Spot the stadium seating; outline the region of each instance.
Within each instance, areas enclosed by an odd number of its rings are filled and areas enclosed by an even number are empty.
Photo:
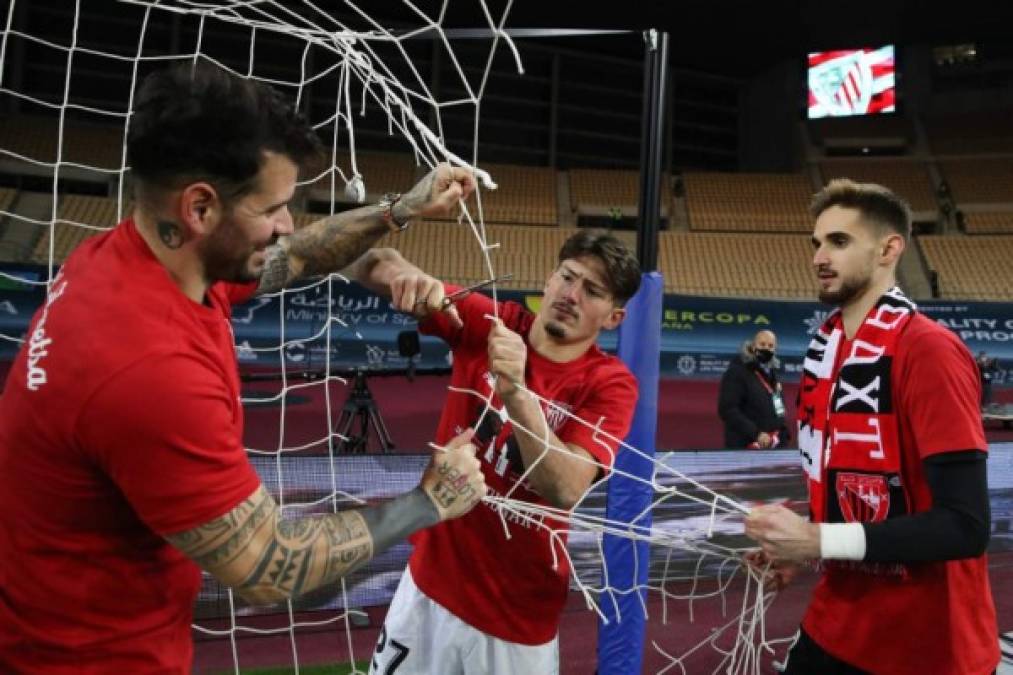
[[[10,222],[6,216],[0,214],[0,231],[4,234],[0,239],[0,261],[18,261],[22,256],[23,244],[15,240],[9,239],[9,231],[6,226],[6,222]],[[10,213],[17,197],[17,190],[10,188],[0,188],[0,212]]]
[[[940,161],[941,170],[950,187],[953,198],[958,205],[969,203],[1013,203],[1013,158],[996,158],[952,159]]]
[[[1013,234],[1013,211],[983,211],[979,212],[964,212],[964,227],[967,234]]]
[[[406,154],[394,154],[359,152],[356,155],[356,167],[362,178],[368,197],[373,200],[377,199],[385,193],[407,191],[415,182],[417,173],[422,170],[416,166],[415,158]],[[308,186],[310,200],[319,202],[330,203],[331,176],[327,173]],[[346,155],[338,157],[336,164],[348,179],[352,178],[352,174],[350,158]],[[345,186],[340,174],[336,174],[335,179],[336,202],[349,202],[344,194]]]
[[[710,173],[688,172],[683,176],[690,231],[664,231],[659,238],[659,263],[668,292],[737,297],[812,298],[816,288],[809,267],[811,218],[806,210],[813,186],[805,174]],[[919,241],[928,269],[938,274],[938,287],[941,297],[1010,300],[1008,267],[1013,250],[1013,230],[1013,159],[997,157],[985,159],[951,158],[938,161],[958,204],[976,205],[963,213],[967,236],[922,236]],[[505,165],[485,165],[500,185],[497,191],[482,191],[486,238],[493,245],[489,253],[495,273],[515,275],[503,288],[538,289],[555,266],[558,248],[576,229],[557,226],[557,174],[552,168]],[[488,278],[489,271],[470,224],[443,220],[417,223],[400,235],[389,235],[382,240],[425,269],[448,282],[468,284]],[[118,222],[117,201],[103,197],[62,194],[54,227],[38,227],[15,259],[47,264],[51,254],[58,265],[78,243]],[[925,164],[908,159],[826,159],[820,166],[824,179],[840,176],[888,185],[906,197],[916,211],[935,211],[938,207]],[[637,172],[577,169],[570,171],[571,205],[576,209],[635,208],[639,189]],[[410,156],[363,153],[357,159],[370,193],[405,190],[421,172]],[[18,118],[19,140],[4,141],[43,161],[56,146],[42,143],[37,120]],[[17,193],[13,188],[1,188],[0,210],[11,210]],[[297,228],[322,217],[322,213],[293,212]],[[617,230],[617,235],[633,248],[636,234]],[[318,184],[311,197],[320,198],[322,186]]]
[[[490,173],[497,186],[495,190],[480,189],[484,222],[503,224],[545,225],[554,226],[558,224],[556,172],[553,168],[497,164],[484,164],[480,167]],[[466,202],[470,213],[477,214],[477,201],[474,196]]]
[[[556,225],[558,221],[556,198],[556,174],[554,169],[500,164],[483,165],[481,167],[492,175],[498,186],[496,190],[482,190],[481,195],[484,217],[487,222],[541,225]],[[389,192],[404,192],[411,188],[419,177],[429,171],[427,166],[416,167],[414,158],[408,155],[369,153],[357,153],[356,165],[363,178],[369,199],[374,200]],[[310,199],[316,202],[330,202],[330,176],[324,176],[310,186]],[[338,179],[337,201],[346,202],[343,183]],[[350,176],[350,161],[346,157],[337,163]],[[468,200],[468,208],[473,213],[477,213],[476,198]]]
[[[62,263],[72,250],[84,240],[116,225],[118,221],[117,200],[109,198],[68,194],[61,197],[56,221],[51,229],[44,226],[42,235],[38,240],[30,257],[31,261],[40,264],[47,264],[50,258],[50,236],[53,232],[52,244],[53,260],[58,264]],[[129,209],[124,209],[125,214]]]
[[[948,299],[969,299],[999,301],[1013,301],[1013,274],[1010,269],[1013,258],[1013,236],[923,236],[918,239],[929,268],[937,273],[940,297]]]
[[[528,167],[500,164],[502,165],[483,165],[497,183],[498,187],[493,191],[481,190],[484,216],[487,222],[541,225],[554,225],[558,224],[556,171],[547,167]]]
[[[810,263],[812,252],[808,237],[790,234],[662,232],[659,246],[659,266],[664,278],[666,292],[731,297],[757,297],[793,299],[814,297],[816,286]]]
[[[12,206],[17,195],[17,190],[10,188],[0,187],[0,211],[9,212],[11,207]]]
[[[123,163],[123,131],[121,127],[104,125],[89,125],[67,118],[64,123],[62,145],[59,141],[59,117],[21,116],[8,117],[0,127],[0,147],[36,162],[51,164],[56,162],[58,157],[62,163],[74,163],[107,170],[119,169]]]
[[[690,227],[692,231],[764,232],[802,232],[811,229],[811,220],[807,209],[813,190],[809,178],[800,174],[718,173],[685,172],[683,176]]]
[[[596,213],[605,212],[611,209],[620,209],[628,212],[635,212],[639,204],[640,176],[639,172],[630,170],[586,169],[573,169],[569,172],[570,201],[572,210],[577,213]],[[667,214],[671,196],[671,181],[667,175],[663,175],[661,181],[661,190],[660,201],[662,215]]]
[[[861,182],[869,182],[887,186],[908,201],[912,209],[917,212],[938,211],[938,205],[925,165],[919,162],[899,160],[870,159],[824,161],[821,166],[822,174],[825,182],[841,177]]]
[[[398,249],[408,259],[436,277],[451,283],[469,284],[489,278],[489,272],[477,238],[467,223],[428,221],[415,224],[403,233],[387,235],[380,244]],[[485,227],[486,239],[490,247],[489,256],[496,274],[512,273],[514,278],[502,284],[503,288],[536,289],[542,287],[548,274],[556,265],[556,255],[564,240],[577,230],[570,228],[547,228],[492,224]]]

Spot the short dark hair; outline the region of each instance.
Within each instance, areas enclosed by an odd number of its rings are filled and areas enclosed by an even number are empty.
[[[283,154],[300,167],[321,155],[321,142],[305,119],[284,100],[280,93],[264,83],[238,76],[207,62],[184,64],[150,73],[141,84],[129,125],[126,152],[133,177],[141,183],[163,188],[175,188],[194,180],[207,180],[220,191],[225,202],[251,191],[267,151]]]
[[[859,183],[846,178],[833,179],[823,188],[813,196],[810,206],[812,217],[817,218],[825,211],[834,206],[854,209],[860,212],[862,218],[877,225],[891,230],[903,236],[906,241],[911,237],[912,212],[906,201],[884,186],[872,183]]]
[[[641,272],[636,258],[622,242],[606,232],[581,230],[566,240],[558,254],[558,263],[588,255],[600,259],[605,268],[606,282],[616,304],[623,305],[638,291],[641,280]]]

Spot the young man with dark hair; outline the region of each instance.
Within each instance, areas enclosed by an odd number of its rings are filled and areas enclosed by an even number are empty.
[[[243,417],[230,317],[230,304],[280,287],[298,277],[337,271],[354,261],[387,231],[403,229],[412,217],[444,213],[473,190],[473,178],[465,171],[441,165],[406,194],[314,223],[295,233],[289,209],[300,164],[315,155],[319,146],[309,126],[270,88],[207,65],[187,66],[153,74],[141,86],[130,126],[128,152],[137,200],[132,215],[111,231],[86,241],[67,259],[29,329],[29,338],[9,370],[0,410],[0,671],[62,673],[189,673],[192,658],[191,619],[203,569],[252,603],[276,602],[330,584],[415,530],[465,513],[486,493],[469,432],[442,439],[448,449],[435,455],[416,490],[379,506],[286,520],[250,465],[242,443]]]
[[[979,383],[972,356],[954,334],[918,312],[896,284],[896,266],[910,235],[910,213],[904,201],[882,186],[835,179],[814,197],[813,265],[820,284],[820,300],[837,306],[808,347],[799,402],[799,443],[809,488],[811,521],[779,505],[756,507],[746,519],[745,532],[761,545],[754,564],[772,563],[775,585],[786,580],[801,561],[818,560],[823,571],[788,659],[787,673],[918,675],[983,675],[994,672],[999,659],[996,620],[985,555],[990,531],[985,442],[978,405]]]
[[[373,251],[360,261],[370,269],[356,274],[375,290],[392,297],[395,305],[420,317],[422,331],[447,340],[454,355],[451,387],[438,428],[437,441],[450,438],[461,429],[476,426],[475,441],[490,493],[568,512],[612,464],[618,444],[609,437],[622,438],[628,432],[637,396],[636,380],[619,360],[602,352],[595,343],[601,331],[618,327],[625,315],[624,304],[638,289],[641,274],[634,256],[614,237],[581,231],[566,242],[559,254],[559,264],[546,280],[540,309],[533,314],[514,302],[495,303],[479,293],[457,301],[455,313],[441,311],[445,294],[457,290],[428,276],[391,251]],[[423,530],[414,537],[415,548],[389,610],[370,672],[408,674],[454,675],[467,673],[524,674],[540,675],[558,672],[558,624],[567,593],[570,570],[565,552],[565,537],[551,537],[546,527],[566,532],[566,516],[535,523],[507,515],[505,525],[495,507],[484,503],[460,520]],[[493,410],[483,416],[487,397]]]

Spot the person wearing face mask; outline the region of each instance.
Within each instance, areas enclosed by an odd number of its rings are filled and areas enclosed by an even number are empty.
[[[718,403],[718,413],[724,425],[724,448],[737,448],[767,449],[785,446],[788,440],[788,432],[785,423],[785,409],[781,385],[775,373],[780,364],[775,356],[777,340],[775,334],[768,330],[757,331],[752,341],[744,343],[742,350],[731,361],[721,380]]]

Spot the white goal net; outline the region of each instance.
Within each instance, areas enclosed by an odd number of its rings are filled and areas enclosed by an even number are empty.
[[[327,169],[304,180],[305,221],[398,188],[440,161],[475,170],[481,188],[473,205],[462,209],[459,227],[470,231],[481,262],[474,279],[495,279],[497,245],[487,237],[481,196],[497,186],[479,161],[481,109],[493,62],[506,63],[522,74],[520,54],[504,29],[510,3],[401,3],[396,22],[371,16],[370,3],[345,2],[337,15],[310,1],[78,0],[44,9],[14,0],[5,14],[0,51],[0,174],[16,178],[0,190],[2,282],[40,303],[63,258],[86,237],[114,226],[131,211],[124,139],[136,90],[146,73],[175,62],[204,60],[278,88],[305,113],[330,149]],[[340,454],[340,446],[350,440],[338,424],[356,361],[385,361],[378,329],[346,320],[349,309],[369,308],[374,301],[350,290],[347,281],[336,275],[255,300],[236,314],[239,362],[265,378],[243,395],[257,433],[247,433],[248,450],[257,470],[287,516],[344,509],[409,488],[423,467],[419,458]],[[672,454],[657,458],[651,479],[628,476],[653,494],[651,510],[678,513],[677,519],[646,526],[607,520],[602,503],[604,483],[617,474],[606,470],[571,515],[530,504],[508,494],[486,498],[501,514],[505,537],[511,522],[567,523],[550,538],[570,541],[562,550],[573,568],[572,584],[595,614],[622,593],[659,598],[663,622],[671,602],[724,604],[726,618],[710,637],[688,650],[654,643],[671,671],[686,672],[685,658],[703,648],[718,650],[717,669],[732,673],[760,672],[776,643],[765,634],[764,613],[770,602],[755,574],[742,564],[741,518],[748,507],[707,487]],[[210,651],[224,654],[225,669],[237,672],[262,662],[251,646],[259,635],[295,669],[321,657],[303,636],[327,634],[327,660],[362,661],[370,656],[354,646],[352,624],[365,615],[359,608],[390,592],[404,566],[404,546],[396,548],[335,588],[266,613],[241,606],[209,577],[198,604],[195,638]],[[601,547],[606,534],[651,544],[648,584],[626,589],[611,586]],[[445,25],[464,4],[487,35],[461,48]],[[364,136],[372,147],[396,150],[411,158],[410,167],[395,167],[360,150]],[[437,97],[431,80],[437,54],[454,81]],[[11,352],[23,338],[16,321],[0,324],[0,337]],[[300,399],[321,403],[313,418],[294,408]],[[449,142],[448,127],[464,125],[464,143]],[[629,453],[641,452],[597,430],[601,438]],[[352,358],[337,344],[360,343]],[[546,441],[543,453],[569,452]]]

